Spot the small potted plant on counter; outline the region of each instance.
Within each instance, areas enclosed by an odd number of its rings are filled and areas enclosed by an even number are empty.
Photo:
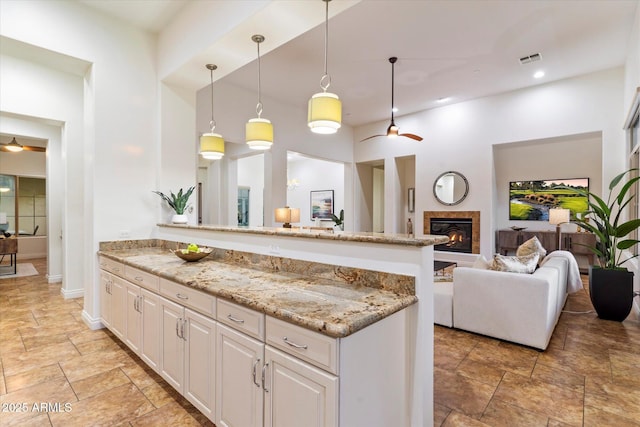
[[[576,190],[580,195],[587,196],[589,209],[583,216],[572,221],[587,231],[594,233],[596,237],[596,246],[587,246],[598,258],[600,266],[589,266],[589,292],[592,303],[599,317],[608,320],[623,321],[629,314],[631,310],[634,296],[633,287],[633,279],[634,273],[623,266],[625,262],[638,255],[625,256],[625,251],[637,245],[640,241],[627,237],[634,231],[640,229],[640,219],[635,218],[624,222],[621,218],[621,213],[631,202],[636,197],[628,192],[640,178],[631,174],[638,169],[630,169],[616,176],[609,185],[609,195],[606,202],[601,198],[587,190]],[[627,174],[632,176],[625,182],[621,182]],[[614,189],[620,184],[619,190],[614,195]]]
[[[195,187],[191,186],[184,193],[182,188],[175,195],[171,190],[169,196],[168,196],[161,192],[157,191],[152,191],[157,194],[173,209],[175,213],[172,217],[171,222],[175,224],[185,224],[188,222],[188,218],[184,213],[188,206],[188,201]]]
[[[333,213],[331,214],[331,218],[335,225],[334,227],[335,231],[340,232],[344,231],[344,209],[341,209],[341,210],[338,217]]]

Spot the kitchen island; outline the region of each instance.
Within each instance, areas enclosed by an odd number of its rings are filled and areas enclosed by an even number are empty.
[[[433,245],[442,242],[442,237],[430,236],[418,238],[360,233],[337,234],[267,228],[255,229],[159,225],[156,240],[105,242],[99,246],[104,287],[113,290],[120,268],[122,277],[141,287],[132,303],[137,313],[146,305],[142,297],[145,291],[157,292],[155,296],[169,300],[164,304],[155,302],[164,314],[159,314],[160,330],[154,332],[170,345],[175,335],[187,343],[199,333],[206,345],[198,344],[216,370],[198,376],[208,378],[196,394],[188,385],[189,370],[182,360],[176,371],[184,370],[187,381],[173,381],[176,374],[163,369],[163,357],[149,364],[218,425],[228,425],[250,412],[252,416],[241,421],[253,425],[278,425],[290,420],[304,421],[308,425],[431,425],[433,416],[433,314],[432,305]],[[197,263],[185,263],[170,252],[177,246],[176,242],[192,242],[215,249],[211,255]],[[237,381],[228,374],[234,370],[249,372],[245,396],[251,394],[251,411],[234,401],[232,389],[237,388]],[[243,339],[258,346],[250,358],[238,343]],[[202,334],[204,320],[210,320],[210,338]],[[307,377],[294,368],[306,368]],[[159,343],[161,355],[169,351]],[[243,329],[252,322],[256,318],[255,327]],[[191,312],[193,323],[185,322]],[[242,355],[247,356],[242,368]]]

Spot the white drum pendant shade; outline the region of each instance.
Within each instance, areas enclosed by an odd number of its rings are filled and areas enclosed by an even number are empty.
[[[214,133],[204,133],[200,138],[200,153],[203,158],[209,160],[217,160],[221,159],[224,155],[224,140],[220,134]]]
[[[249,119],[245,126],[246,134],[246,143],[251,149],[258,150],[267,150],[273,145],[273,125],[268,119],[260,118]]]
[[[336,94],[325,92],[321,92],[313,95],[309,101],[308,116],[308,125],[312,132],[322,134],[331,134],[336,133],[341,126],[342,107],[340,99]]]

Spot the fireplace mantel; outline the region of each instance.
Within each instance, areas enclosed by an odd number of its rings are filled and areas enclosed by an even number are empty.
[[[424,211],[423,228],[423,234],[430,234],[430,226],[431,218],[471,218],[472,222],[472,254],[480,254],[480,211]]]

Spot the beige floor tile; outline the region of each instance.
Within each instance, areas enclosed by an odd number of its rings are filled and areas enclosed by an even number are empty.
[[[80,344],[95,340],[102,339],[110,336],[105,329],[93,330],[86,328],[80,330],[72,332],[67,332],[68,337],[73,344],[77,346]]]
[[[52,364],[69,357],[73,357],[79,354],[75,347],[70,342],[66,342],[43,347],[39,347],[31,351],[27,352],[3,354],[3,366],[5,375],[12,375],[39,367]]]
[[[123,367],[128,361],[128,355],[124,352],[120,350],[112,351],[105,350],[99,357],[95,357],[93,354],[81,355],[75,357],[67,358],[60,362],[61,367],[69,381],[74,382],[103,373],[110,371],[110,370]]]
[[[529,411],[555,418],[570,425],[581,425],[583,420],[583,413],[584,389],[580,387],[558,386],[507,372],[495,393],[494,398]]]
[[[628,387],[616,384],[602,378],[596,377],[587,377],[586,381],[585,400],[585,405],[599,410],[625,418],[636,420],[640,420],[640,389],[633,387]]]
[[[492,397],[496,388],[470,378],[438,368],[434,368],[434,401],[439,404],[458,411],[473,418],[480,418]]]
[[[539,381],[562,386],[579,387],[584,389],[585,379],[584,375],[575,374],[567,371],[556,369],[540,363],[537,363],[533,372],[531,378]]]
[[[490,427],[490,426],[478,420],[458,412],[452,411],[446,419],[442,426],[443,427]]]
[[[497,399],[492,399],[480,420],[481,421],[491,426],[500,427],[546,427],[548,422],[548,417],[544,415],[526,410],[506,403]]]
[[[142,416],[131,422],[131,425],[135,427],[154,427],[162,425],[171,426],[198,427],[203,425],[199,422],[182,408],[179,404],[172,402],[161,407]]]
[[[134,360],[131,360],[126,363],[122,367],[123,372],[128,376],[135,385],[141,389],[151,386],[159,381],[163,381],[160,376],[138,359]]]
[[[4,405],[22,405],[24,411],[12,413],[10,422],[14,422],[21,426],[23,421],[39,415],[40,404],[45,403],[60,403],[61,405],[68,404],[74,405],[77,401],[76,397],[68,382],[64,378],[44,382],[0,396],[0,402]]]
[[[487,343],[481,342],[471,351],[468,357],[471,360],[489,365],[502,370],[525,376],[530,376],[534,368],[539,352],[535,350],[513,344],[495,341],[494,343]]]
[[[601,427],[605,426],[626,427],[640,427],[640,419],[636,418],[628,418],[586,405],[584,412],[585,416],[584,427]]]
[[[72,412],[64,413],[51,413],[50,418],[53,426],[90,426],[94,427],[101,426],[110,426],[131,421],[155,409],[153,406],[133,384],[126,384],[74,403]]]
[[[79,400],[83,400],[87,398],[104,392],[123,385],[131,383],[130,379],[123,373],[121,369],[117,368],[70,383]]]
[[[629,351],[610,350],[609,354],[611,363],[613,382],[619,385],[625,385],[636,389],[636,390],[640,389],[640,362],[637,357],[640,353],[640,348],[636,350],[630,347]]]
[[[434,403],[434,427],[438,427],[442,425],[446,419],[449,414],[451,413],[451,409],[450,409],[443,405],[437,404],[439,403]]]
[[[83,342],[76,344],[76,347],[82,355],[86,355],[92,353],[106,351],[116,351],[121,350],[120,346],[111,338],[107,336],[103,336],[103,338]]]
[[[48,415],[45,413],[30,413],[27,415],[20,413],[11,412],[9,413],[3,413],[0,419],[0,426],[5,427],[44,427],[51,426]]]
[[[456,369],[456,373],[463,376],[474,379],[490,386],[497,387],[504,375],[505,371],[484,363],[469,359],[464,359]]]
[[[179,396],[176,390],[169,385],[165,383],[158,383],[154,382],[154,383],[142,389],[141,390],[150,402],[157,408],[159,408],[169,403],[174,402],[177,396]]]
[[[21,372],[15,375],[6,376],[6,386],[8,392],[12,392],[44,382],[53,380],[66,379],[58,364],[55,363],[50,365],[38,367],[27,371]]]
[[[592,353],[585,349],[573,350],[556,350],[552,349],[540,354],[538,359],[538,363],[554,369],[561,370],[584,376],[589,375],[593,375],[611,378],[611,365],[608,353],[597,351]]]
[[[26,337],[23,338],[23,342],[26,350],[30,351],[36,348],[45,346],[49,346],[53,344],[57,344],[67,342],[69,342],[67,334],[63,334],[51,335],[45,335]]]

